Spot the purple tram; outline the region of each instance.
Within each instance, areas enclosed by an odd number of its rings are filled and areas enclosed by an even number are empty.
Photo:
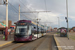
[[[45,32],[46,30],[44,29],[39,25],[38,26],[39,30],[38,31],[38,35],[37,32],[37,24],[29,20],[20,20],[15,23],[16,25],[16,26],[14,34],[14,41],[31,41],[37,39],[37,36],[39,38],[45,35],[47,33]],[[44,31],[44,30],[45,30],[45,31]]]

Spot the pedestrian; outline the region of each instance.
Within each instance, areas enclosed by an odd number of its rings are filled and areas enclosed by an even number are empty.
[[[5,39],[5,31],[4,29],[3,35],[3,39]]]

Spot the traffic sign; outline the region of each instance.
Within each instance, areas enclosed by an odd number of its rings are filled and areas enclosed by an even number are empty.
[[[67,17],[64,18],[67,19]]]

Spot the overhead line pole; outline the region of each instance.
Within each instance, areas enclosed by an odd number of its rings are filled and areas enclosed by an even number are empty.
[[[58,28],[60,28],[60,22],[59,17],[57,17],[58,19]]]
[[[37,20],[37,37],[38,39],[38,34],[39,32],[38,27],[39,21],[38,20],[41,20],[37,18],[36,20]]]
[[[23,14],[24,15],[20,14],[21,15],[26,17],[27,18],[33,20],[27,16]],[[18,11],[9,1],[8,3],[12,6]],[[15,12],[17,13],[16,10]],[[19,13],[18,12],[18,14],[19,14]]]
[[[19,21],[20,19],[20,4],[19,6]]]
[[[5,35],[5,39],[7,42],[8,38],[8,0],[6,0],[6,4],[5,2],[6,6],[6,24]]]
[[[8,0],[6,0],[6,27],[8,27]]]

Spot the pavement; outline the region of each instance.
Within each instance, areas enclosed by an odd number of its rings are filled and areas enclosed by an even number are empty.
[[[69,39],[66,37],[60,37],[60,35],[58,34],[54,34],[54,38],[56,42],[57,46],[55,47],[58,47],[58,50],[75,50],[75,40]]]
[[[3,35],[0,35],[0,47],[1,47],[8,44],[12,43],[14,39],[13,36],[14,35],[10,35],[9,34],[8,39],[6,42],[4,38],[3,40]]]

